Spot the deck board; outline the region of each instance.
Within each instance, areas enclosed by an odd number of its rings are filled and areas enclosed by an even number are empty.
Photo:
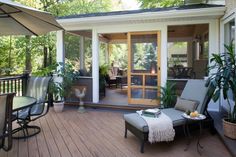
[[[61,155],[57,145],[55,141],[55,134],[51,132],[50,128],[51,126],[50,124],[50,127],[49,127],[45,119],[45,117],[43,117],[39,119],[41,124],[42,129],[43,127],[42,131],[44,134],[45,138],[48,148],[50,155],[50,156],[55,157],[60,157]]]
[[[45,138],[43,131],[37,135],[36,136],[37,143],[39,152],[39,156],[42,157],[50,157],[50,154],[48,149],[49,149],[47,144]],[[42,130],[43,130],[43,129],[39,121],[41,120],[38,120],[34,122],[35,125],[40,126]]]
[[[94,139],[95,138],[97,139],[100,146],[100,147],[104,147],[105,148],[105,152],[108,154],[112,154],[114,151],[114,155],[116,156],[120,156],[121,157],[126,155],[124,154],[115,147],[112,142],[108,140],[104,134],[101,133],[106,130],[102,129],[104,130],[101,129],[101,130],[97,128],[97,124],[101,124],[101,121],[98,121],[98,123],[94,124],[94,121],[89,119],[85,119],[87,118],[83,116],[80,117],[84,117],[80,120],[85,121],[89,121],[89,127],[87,123],[86,124],[86,129],[91,131],[90,133],[94,135]],[[103,141],[102,143],[99,141]],[[79,120],[78,123],[80,123]]]
[[[42,130],[41,133],[24,141],[25,140],[13,140],[13,147],[11,151],[7,152],[0,150],[0,157],[76,157],[108,157],[112,156],[121,157],[151,157],[155,156],[170,157],[182,156],[187,157],[197,157],[199,156],[196,149],[196,139],[194,139],[190,146],[188,151],[184,151],[186,144],[186,140],[182,137],[177,137],[173,142],[165,143],[165,142],[153,144],[145,144],[145,153],[143,154],[139,153],[140,141],[128,131],[128,138],[124,139],[124,129],[123,112],[111,111],[112,110],[90,109],[87,113],[81,114],[78,113],[75,107],[68,107],[63,113],[55,113],[51,108],[47,115],[33,122],[33,124],[40,126]],[[204,133],[201,139],[201,143],[204,147],[202,153],[202,157],[219,157],[223,156],[226,157],[231,156],[217,135],[211,135],[208,130],[204,130]]]
[[[71,156],[75,157],[79,155],[79,156],[83,156],[82,155],[77,147],[74,143],[71,137],[62,123],[59,122],[57,117],[56,117],[54,113],[54,115],[50,114],[48,114],[48,118],[46,119],[50,119],[53,120],[57,128],[60,133],[60,134],[65,142],[65,144],[67,147],[71,155]]]

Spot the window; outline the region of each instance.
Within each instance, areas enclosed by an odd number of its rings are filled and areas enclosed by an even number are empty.
[[[235,23],[234,19],[225,24],[225,28],[224,26],[225,32],[225,36],[224,39],[225,37],[224,43],[226,44],[230,44],[230,42],[234,42],[235,40]]]
[[[187,64],[187,42],[169,42],[168,45],[168,67],[181,66],[185,67],[189,66]]]
[[[204,77],[208,75],[207,70],[209,54],[209,24],[198,24],[194,25],[178,25],[168,26],[168,79],[204,79]]]
[[[233,41],[234,43],[235,37],[235,21],[233,21],[235,20],[231,21],[229,25],[230,29],[230,41]]]

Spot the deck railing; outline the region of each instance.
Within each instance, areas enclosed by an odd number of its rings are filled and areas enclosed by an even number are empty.
[[[0,94],[12,92],[15,92],[17,96],[20,96],[25,95],[27,83],[28,76],[30,75],[26,74],[21,74],[23,75],[12,76],[0,77]]]

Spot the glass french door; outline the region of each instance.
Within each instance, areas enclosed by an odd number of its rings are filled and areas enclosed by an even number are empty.
[[[155,32],[140,32],[128,33],[128,104],[154,105],[158,105],[157,97],[159,93],[158,91],[161,82],[160,78],[161,74],[160,67],[161,66],[160,61],[160,52],[161,48],[160,43],[161,43],[160,30]]]

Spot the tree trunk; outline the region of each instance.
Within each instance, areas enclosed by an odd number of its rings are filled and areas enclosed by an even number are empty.
[[[44,45],[43,51],[44,55],[43,60],[44,61],[43,64],[44,62],[43,66],[44,68],[47,67],[47,60],[48,56],[47,58],[48,54],[48,48],[45,46]]]
[[[53,48],[51,47],[49,47],[49,63],[47,64],[52,65],[52,57],[53,59],[52,52]]]
[[[25,58],[26,56],[25,63],[25,71],[29,72],[29,74],[32,70],[31,57],[30,49],[31,47],[31,36],[27,35],[26,37],[25,35],[26,41],[26,47]]]
[[[12,36],[10,36],[10,46],[9,51],[8,62],[8,66],[9,70],[7,75],[10,75],[11,71],[11,62],[12,48]]]

